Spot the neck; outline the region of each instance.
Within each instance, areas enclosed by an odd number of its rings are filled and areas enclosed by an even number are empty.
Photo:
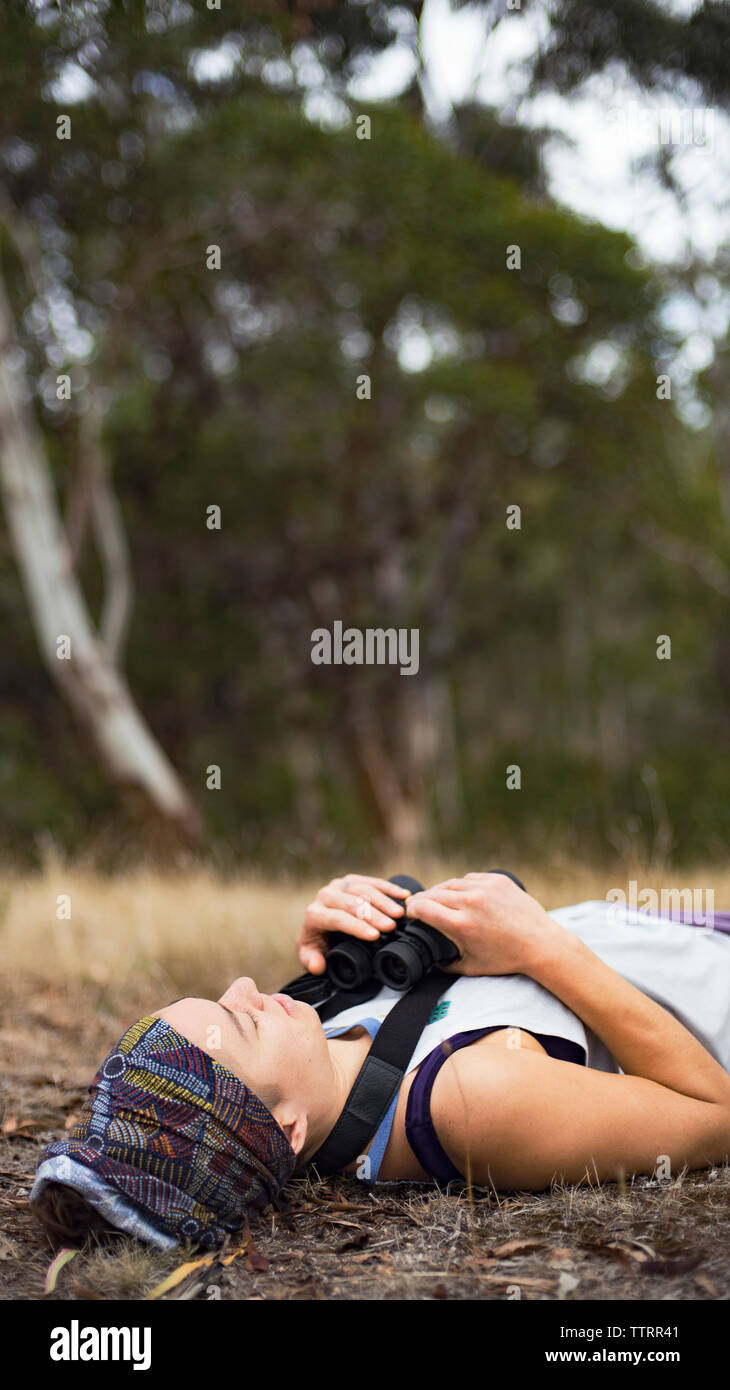
[[[366,1030],[362,1029],[354,1036],[327,1039],[330,1067],[330,1074],[326,1087],[326,1098],[322,1112],[311,1126],[309,1136],[297,1167],[303,1167],[319,1149],[333,1129],[345,1105],[346,1101],[371,1045],[371,1040]]]

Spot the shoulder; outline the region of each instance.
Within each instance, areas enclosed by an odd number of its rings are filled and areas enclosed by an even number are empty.
[[[513,1127],[524,1124],[525,1087],[532,1060],[549,1065],[552,1059],[530,1053],[527,1068],[519,1048],[512,1053],[504,1049],[494,1050],[473,1044],[452,1054],[441,1067],[435,1079],[431,1096],[431,1118],[440,1143],[459,1171],[464,1172],[467,1159],[476,1142],[482,1150],[486,1134],[490,1136],[490,1149],[493,1153],[495,1143],[509,1137]]]
[[[431,1109],[433,1118],[440,1116],[446,1117],[467,1106],[472,1111],[482,1110],[497,1101],[504,1103],[513,1092],[524,1070],[522,1059],[523,1048],[513,1048],[483,1046],[492,1040],[486,1038],[450,1053],[438,1071],[432,1090]]]
[[[458,1170],[466,1175],[467,1169],[475,1182],[507,1187],[545,1185],[552,1172],[543,1165],[543,1149],[557,1129],[571,1145],[577,1137],[574,1130],[590,1100],[585,1090],[588,1069],[554,1059],[527,1047],[488,1049],[477,1044],[454,1053],[442,1066],[436,1078],[431,1097],[431,1117],[439,1142]]]
[[[684,1095],[641,1076],[606,1073],[519,1049],[500,1049],[493,1057],[486,1049],[468,1048],[451,1056],[441,1069],[432,1088],[431,1116],[439,1141],[458,1171],[480,1184],[491,1184],[500,1190],[543,1189],[557,1176],[568,1182],[581,1182],[587,1173],[601,1181],[625,1174],[653,1171],[659,1153],[668,1155],[673,1171],[685,1164],[697,1168],[722,1159],[728,1152],[729,1132],[727,1109]]]

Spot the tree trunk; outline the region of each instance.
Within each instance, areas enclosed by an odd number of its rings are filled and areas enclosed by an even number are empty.
[[[369,788],[384,834],[387,849],[406,860],[415,853],[427,841],[428,819],[425,804],[412,796],[404,785],[393,757],[387,748],[380,719],[370,692],[355,688],[348,702],[351,727],[354,735],[353,753]]]
[[[94,629],[73,565],[69,545],[62,525],[42,438],[29,405],[30,393],[10,355],[13,343],[12,316],[4,285],[0,279],[0,482],[9,532],[26,593],[42,658],[53,680],[91,738],[108,776],[122,789],[141,791],[159,816],[188,841],[198,841],[202,828],[197,810],[173,768],[138,711],[123,675],[115,668]],[[60,637],[68,639],[69,659],[60,659],[58,645]]]

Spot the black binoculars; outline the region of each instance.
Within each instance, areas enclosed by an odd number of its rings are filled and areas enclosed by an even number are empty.
[[[412,987],[435,967],[449,964],[459,957],[458,948],[438,930],[407,915],[407,900],[405,914],[392,931],[371,942],[343,933],[333,933],[326,958],[326,974],[332,986],[337,990],[348,992],[359,990],[374,979],[395,991],[402,992]],[[423,891],[423,885],[407,875],[395,875],[389,881],[414,893]],[[501,873],[510,878],[524,891],[524,886],[514,874],[505,870],[495,869],[488,872]]]

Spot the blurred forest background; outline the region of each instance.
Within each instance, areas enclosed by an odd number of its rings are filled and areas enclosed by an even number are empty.
[[[672,374],[683,344],[666,306],[681,299],[702,309],[728,296],[728,253],[649,264],[630,237],[555,203],[544,164],[554,135],[476,97],[434,118],[419,48],[420,3],[237,2],[7,1],[0,6],[0,464],[5,522],[0,528],[0,852],[29,866],[49,847],[115,864],[155,845],[186,843],[222,864],[366,868],[385,851],[472,855],[474,866],[501,856],[634,854],[673,862],[723,857],[730,827],[730,391],[723,335],[700,370]],[[528,88],[570,102],[594,76],[621,69],[644,98],[722,112],[730,85],[730,11],[719,2],[692,6],[637,0],[523,0],[522,15],[544,11],[544,36],[526,61]],[[339,619],[353,627],[418,627],[421,671],[406,679],[393,667],[312,666],[310,633]],[[397,97],[363,103],[351,84],[396,41],[414,47],[414,78]],[[652,176],[682,204],[672,144],[656,144]],[[483,4],[484,35],[516,19],[505,4]],[[71,662],[57,659],[57,635],[71,636]],[[670,636],[672,660],[657,660],[658,636]],[[507,767],[520,765],[522,790],[507,788]],[[507,246],[521,247],[521,268],[507,270]],[[372,378],[371,400],[355,395],[360,374]],[[506,527],[507,507],[521,507],[521,530]],[[659,375],[673,380],[672,399],[657,397]],[[371,139],[355,136],[360,115],[371,116]],[[70,117],[71,139],[57,139],[59,114]],[[221,767],[221,789],[207,788],[210,766]],[[221,269],[208,268],[209,246],[221,247]],[[220,507],[221,529],[208,528],[210,506]]]

